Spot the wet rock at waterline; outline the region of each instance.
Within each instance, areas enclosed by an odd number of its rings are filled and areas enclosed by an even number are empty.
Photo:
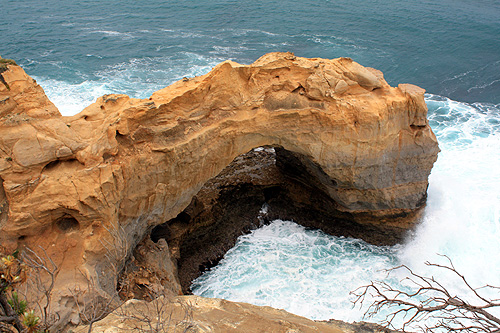
[[[427,179],[438,152],[437,140],[428,125],[422,89],[411,85],[389,86],[379,71],[361,66],[350,59],[304,59],[285,53],[271,53],[246,66],[226,60],[206,75],[178,82],[153,94],[149,99],[139,100],[123,95],[106,95],[73,117],[61,117],[36,83],[19,66],[9,65],[2,74],[5,84],[0,84],[0,241],[5,252],[9,252],[22,245],[39,245],[48,249],[59,269],[53,301],[64,314],[61,321],[77,320],[67,312],[72,308],[68,287],[86,283],[82,275],[99,277],[99,291],[110,296],[116,292],[116,270],[121,270],[137,244],[156,226],[176,218],[188,226],[178,234],[187,237],[201,231],[183,212],[204,185],[217,175],[237,157],[259,146],[276,147],[276,167],[295,180],[284,188],[268,187],[257,193],[248,192],[248,201],[266,202],[292,200],[292,214],[300,214],[312,202],[319,202],[304,222],[331,232],[351,226],[353,230],[380,230],[375,242],[390,243],[399,238],[391,236],[413,226],[426,199]],[[173,259],[182,257],[182,245],[172,240]],[[316,226],[316,218],[327,214],[335,218]],[[288,214],[284,206],[275,205],[275,215]],[[315,194],[307,199],[303,189]]]

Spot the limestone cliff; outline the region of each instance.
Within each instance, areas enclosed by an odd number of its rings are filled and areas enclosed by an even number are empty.
[[[76,267],[90,276],[101,274],[100,287],[107,293],[115,292],[116,276],[103,275],[105,255],[119,246],[122,253],[113,257],[112,267],[122,267],[135,246],[153,227],[179,216],[206,182],[216,176],[238,156],[260,146],[273,146],[292,154],[310,174],[315,188],[333,201],[336,210],[358,224],[408,227],[414,222],[425,202],[428,176],[439,151],[436,139],[428,124],[422,88],[405,84],[390,88],[379,71],[364,67],[347,58],[329,60],[300,58],[287,53],[270,53],[248,66],[229,61],[221,63],[206,75],[180,81],[155,93],[148,99],[134,99],[124,95],[105,95],[73,117],[62,117],[37,84],[19,66],[9,65],[1,75],[5,83],[0,86],[0,242],[6,252],[23,245],[42,245],[59,267],[55,300],[68,302],[67,287],[70,282],[74,285]],[[116,241],[117,233],[122,238],[120,247]],[[175,271],[170,281],[175,284]]]

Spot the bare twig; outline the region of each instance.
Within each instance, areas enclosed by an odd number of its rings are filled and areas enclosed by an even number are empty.
[[[365,313],[367,317],[372,317],[383,309],[391,310],[382,322],[384,326],[394,328],[397,320],[402,320],[401,329],[405,332],[409,329],[417,328],[424,332],[468,332],[472,333],[481,332],[500,332],[500,319],[491,313],[491,309],[500,307],[499,298],[491,299],[483,295],[488,291],[498,291],[498,287],[488,285],[480,287],[473,287],[462,274],[457,271],[449,257],[442,256],[447,259],[447,264],[438,264],[426,262],[425,265],[449,271],[459,278],[463,286],[475,296],[475,302],[453,294],[444,284],[433,277],[428,277],[417,274],[408,267],[403,265],[387,270],[388,274],[398,270],[407,270],[408,276],[402,280],[412,286],[407,290],[393,287],[385,282],[377,281],[357,289],[350,293],[355,296],[354,304],[361,306],[366,302],[369,295],[375,300],[370,304]]]
[[[86,288],[81,288],[79,285],[69,290],[75,302],[80,318],[84,324],[88,324],[88,333],[92,332],[93,326],[95,322],[99,321],[122,303],[117,301],[120,290],[110,295],[103,293],[99,279],[99,272],[95,272],[95,275],[90,276],[79,270],[86,281]],[[115,278],[115,290],[118,279],[117,277],[120,269],[120,264],[125,262],[128,256],[129,244],[127,234],[124,228],[117,223],[108,228],[104,226],[110,237],[104,238],[100,241],[105,250],[105,260],[103,264],[105,266],[109,265],[111,272]]]
[[[139,303],[130,303],[128,307],[119,309],[117,315],[128,321],[129,329],[134,332],[153,333],[178,332],[188,332],[194,329],[192,307],[190,303],[179,299],[174,301],[161,293],[150,290],[149,298],[153,300],[151,302],[143,301]],[[179,313],[183,317],[179,319]]]
[[[25,248],[22,254],[23,263],[28,267],[34,271],[34,274],[30,274],[30,278],[33,280],[36,290],[42,294],[45,300],[43,306],[41,301],[37,302],[42,318],[43,328],[47,330],[59,319],[58,314],[52,314],[50,309],[52,292],[55,284],[55,280],[58,272],[58,267],[47,253],[45,249],[39,246],[38,252],[28,247]]]
[[[118,294],[115,294],[110,297],[108,295],[102,296],[99,291],[99,285],[98,276],[94,277],[89,277],[81,271],[80,272],[87,282],[86,288],[82,289],[78,286],[69,290],[75,302],[80,317],[84,324],[88,324],[88,333],[92,332],[93,324],[102,319],[115,308],[113,304],[116,299]]]
[[[123,227],[118,222],[110,227],[104,227],[111,237],[111,239],[103,238],[105,239],[100,240],[102,246],[105,248],[106,252],[105,256],[108,262],[111,266],[115,274],[118,274],[120,267],[117,265],[125,263],[128,256],[129,244],[127,233]]]

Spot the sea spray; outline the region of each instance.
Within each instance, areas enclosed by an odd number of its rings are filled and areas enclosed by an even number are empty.
[[[470,104],[456,102],[439,96],[427,95],[427,101],[430,111],[429,116],[430,122],[438,138],[442,150],[430,176],[427,205],[423,221],[407,244],[400,250],[400,260],[426,273],[425,261],[439,261],[437,254],[448,255],[455,265],[474,285],[479,286],[487,284],[500,285],[500,210],[500,107],[490,104]]]

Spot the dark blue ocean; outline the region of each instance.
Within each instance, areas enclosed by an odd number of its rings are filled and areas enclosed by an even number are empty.
[[[500,103],[500,0],[442,0],[438,1],[382,0],[352,1],[348,0],[256,1],[158,1],[137,1],[3,0],[0,51],[2,57],[15,59],[31,75],[48,84],[46,88],[53,97],[52,89],[62,90],[76,100],[87,101],[103,93],[115,92],[126,93],[135,97],[146,97],[155,90],[183,77],[205,73],[216,63],[228,58],[243,63],[251,63],[265,53],[273,51],[293,51],[297,56],[330,58],[349,57],[362,64],[382,70],[389,84],[411,83],[421,86],[430,93],[448,97],[456,101]]]
[[[3,0],[1,4],[0,53],[2,57],[15,59],[30,75],[36,78],[64,115],[76,114],[102,94],[121,92],[141,99],[181,78],[207,73],[216,64],[228,58],[247,65],[269,51],[290,51],[299,56],[331,58],[350,57],[361,64],[382,70],[389,84],[413,83],[426,89],[431,124],[438,137],[442,151],[430,177],[428,204],[423,222],[405,244],[389,248],[379,248],[354,240],[333,237],[307,230],[287,221],[279,221],[242,238],[219,266],[197,280],[193,286],[195,293],[277,307],[316,319],[361,320],[362,311],[350,307],[349,291],[374,279],[384,279],[381,269],[404,263],[424,273],[434,274],[423,264],[425,260],[440,261],[438,253],[448,255],[475,285],[500,283],[500,0],[443,0],[439,1],[381,0],[351,1],[346,0],[260,1],[135,1]]]

